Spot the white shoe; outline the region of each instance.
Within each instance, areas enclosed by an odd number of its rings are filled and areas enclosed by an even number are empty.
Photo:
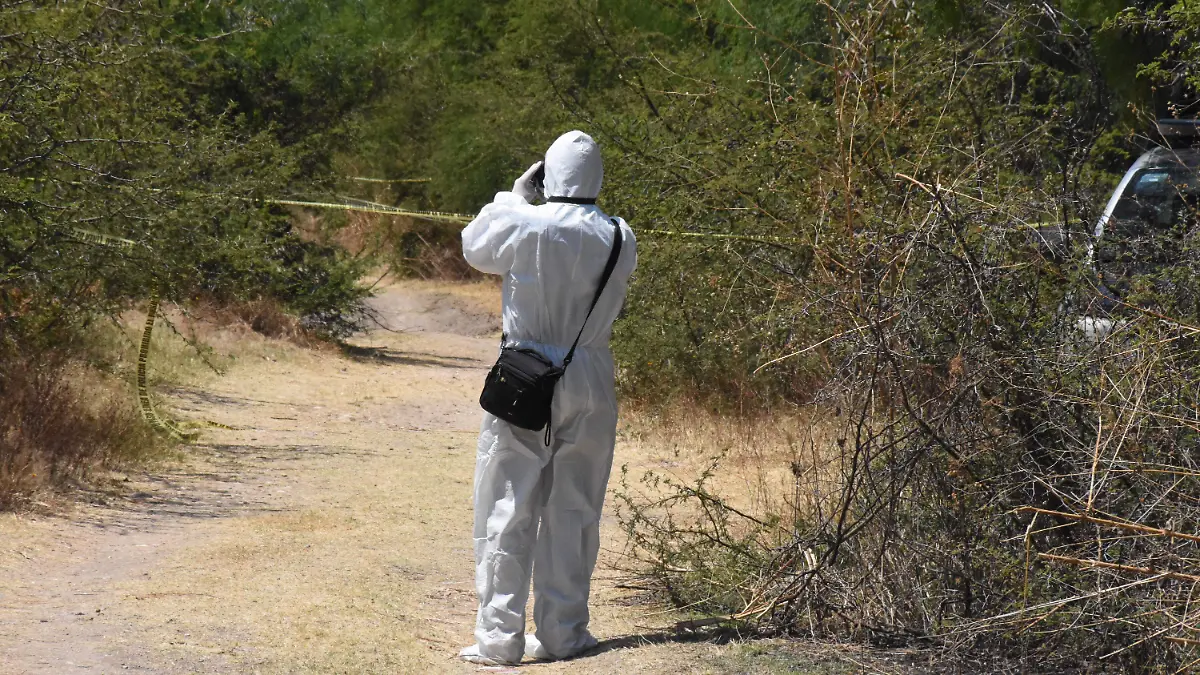
[[[598,643],[597,639],[589,633],[586,637],[581,646],[565,656],[561,657],[556,657],[550,654],[535,635],[529,634],[525,635],[525,655],[536,660],[547,660],[551,661],[568,659],[573,658],[596,647]]]
[[[530,634],[526,634],[524,652],[525,656],[537,660],[555,660],[544,647],[535,635]]]
[[[458,656],[461,660],[476,664],[490,666],[513,666],[518,664],[484,655],[480,652],[479,644],[474,644],[463,649],[459,652]]]

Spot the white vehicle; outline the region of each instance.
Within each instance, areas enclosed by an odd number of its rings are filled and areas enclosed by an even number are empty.
[[[1200,203],[1200,149],[1160,147],[1146,152],[1128,170],[1114,191],[1097,223],[1088,253],[1090,263],[1097,275],[1100,293],[1098,312],[1090,311],[1077,325],[1092,340],[1102,340],[1115,329],[1115,319],[1107,315],[1130,297],[1139,283],[1150,283],[1158,291],[1170,291],[1172,283],[1160,274],[1165,268],[1180,261],[1184,239],[1191,235]],[[1167,141],[1197,137],[1197,121],[1164,120],[1159,122],[1160,133]]]

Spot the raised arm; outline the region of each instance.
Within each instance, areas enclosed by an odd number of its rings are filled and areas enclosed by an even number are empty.
[[[540,175],[544,163],[540,161],[535,163],[514,183],[512,192],[498,192],[492,203],[483,208],[480,213],[462,233],[464,258],[475,268],[483,272],[502,275],[509,272],[513,263],[515,250],[532,215],[531,202],[541,197]]]
[[[516,248],[529,221],[531,206],[521,197],[511,192],[499,192],[493,202],[484,207],[479,214],[462,232],[463,255],[469,264],[480,272],[502,275],[508,273],[513,263]]]

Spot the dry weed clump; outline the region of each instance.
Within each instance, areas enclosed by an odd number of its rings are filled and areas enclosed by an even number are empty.
[[[1029,391],[966,403],[963,391],[993,387],[984,373],[966,369],[960,383],[929,390],[928,372],[902,373],[885,388],[920,400],[920,413],[941,421],[928,431],[891,399],[841,389],[842,410],[831,408],[786,418],[724,421],[687,408],[677,424],[634,421],[632,441],[664,449],[659,464],[642,476],[625,474],[616,510],[627,531],[635,567],[680,607],[764,634],[858,639],[882,646],[923,645],[962,648],[990,645],[1043,662],[1031,672],[1055,672],[1091,658],[1096,672],[1132,672],[1172,663],[1169,672],[1191,661],[1198,619],[1194,596],[1200,577],[1200,470],[1193,455],[1196,430],[1194,362],[1187,353],[1132,348],[1133,342],[1177,342],[1188,337],[1163,325],[1140,325],[1145,333],[1062,353],[1063,366],[1086,374],[1075,386],[1043,391],[1034,406],[1014,401]],[[949,418],[976,418],[956,430]],[[1013,430],[1014,418],[1032,434]],[[1180,387],[1182,375],[1194,384]]]
[[[336,235],[337,242],[357,255],[373,257],[384,263],[392,274],[398,277],[413,277],[426,280],[458,281],[479,279],[483,276],[468,265],[462,255],[460,228],[448,226],[444,223],[414,219],[409,217],[352,211],[347,217],[347,224]]]
[[[732,504],[755,514],[777,513],[790,506],[793,497],[802,501],[812,500],[812,491],[794,496],[797,476],[803,476],[820,486],[822,494],[828,493],[830,485],[838,480],[837,465],[839,455],[833,442],[837,429],[833,410],[784,408],[776,411],[758,411],[737,416],[710,410],[700,403],[688,402],[657,410],[636,403],[622,416],[626,421],[625,432],[630,440],[656,459],[659,466],[672,470],[676,477],[696,475],[710,467],[716,468],[709,484]],[[807,511],[816,506],[807,502],[802,508]]]
[[[304,326],[302,321],[293,314],[288,312],[275,300],[261,297],[257,299],[219,303],[212,301],[199,302],[189,311],[194,318],[220,329],[227,329],[234,326],[243,325],[256,333],[268,338],[286,340],[303,347],[313,346],[321,339]]]
[[[77,361],[60,356],[47,359],[9,358],[0,364],[0,510],[27,507],[43,491],[60,487],[82,478],[96,468],[113,466],[150,455],[161,447],[137,411],[134,394],[129,387]]]
[[[701,615],[731,615],[746,608],[753,598],[748,580],[762,576],[764,569],[779,566],[769,561],[771,550],[787,543],[798,513],[813,516],[831,508],[841,487],[840,456],[830,436],[838,431],[833,411],[815,409],[733,416],[690,402],[665,408],[637,406],[625,415],[624,435],[650,459],[650,468],[639,476],[623,465],[614,509],[628,536],[627,552],[634,565],[625,571],[647,576],[674,604]]]

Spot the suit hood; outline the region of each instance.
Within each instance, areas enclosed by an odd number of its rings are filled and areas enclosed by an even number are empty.
[[[583,199],[595,199],[599,194],[603,179],[603,168],[600,150],[593,138],[580,131],[575,130],[562,135],[548,149],[545,156],[545,193],[547,197],[567,197]]]

